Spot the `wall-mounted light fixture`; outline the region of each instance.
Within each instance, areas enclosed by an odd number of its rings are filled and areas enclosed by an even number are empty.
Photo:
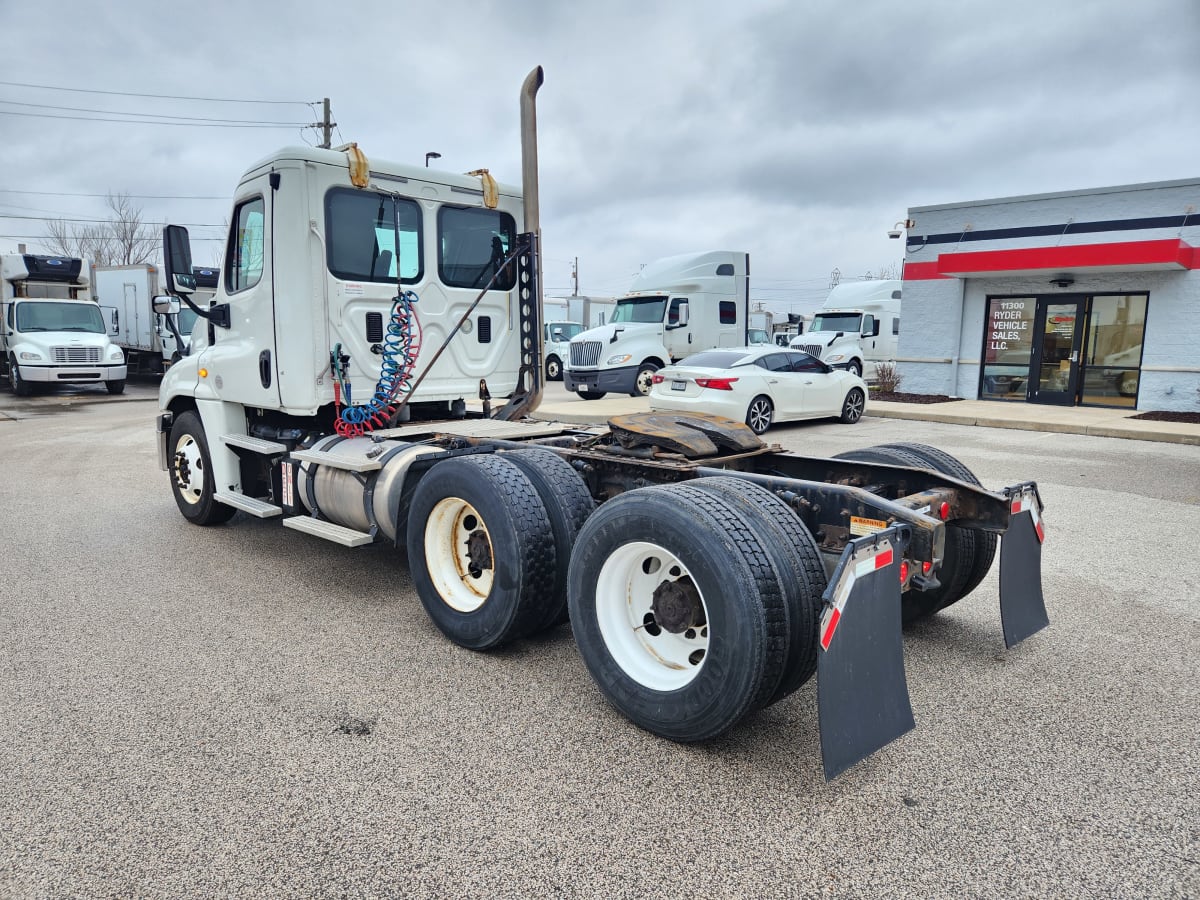
[[[1068,288],[1076,282],[1073,276],[1068,274],[1059,274],[1050,279],[1050,283],[1055,285],[1060,288]]]
[[[894,224],[893,229],[888,231],[889,238],[898,239],[903,235],[903,229],[912,228],[915,224],[915,220],[907,219]]]

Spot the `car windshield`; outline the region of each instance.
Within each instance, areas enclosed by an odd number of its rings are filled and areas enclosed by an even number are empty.
[[[632,323],[662,323],[666,306],[667,298],[663,296],[645,296],[618,299],[610,322],[615,323],[627,322]]]
[[[746,359],[747,355],[746,351],[713,350],[701,352],[688,357],[675,365],[682,367],[694,367],[724,369],[733,367]]]
[[[814,318],[810,331],[859,333],[860,329],[862,316],[858,313],[834,313],[822,314],[818,313]]]
[[[70,303],[47,303],[26,301],[19,304],[16,311],[16,330],[23,332],[48,331],[71,331],[104,334],[106,330],[100,310],[96,304],[88,302]]]

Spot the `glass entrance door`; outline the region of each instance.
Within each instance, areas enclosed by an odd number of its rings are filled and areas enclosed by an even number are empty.
[[[1033,379],[1030,385],[1029,399],[1035,402],[1062,405],[1075,405],[1078,388],[1083,334],[1084,299],[1039,298],[1034,337],[1032,368]]]

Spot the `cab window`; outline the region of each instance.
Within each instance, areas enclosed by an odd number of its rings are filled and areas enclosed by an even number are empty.
[[[462,208],[443,206],[438,213],[438,262],[440,279],[446,286],[480,289],[490,284],[491,290],[510,290],[516,285],[516,260],[504,266],[505,257],[514,248],[516,240],[515,220],[507,213],[483,208]]]
[[[227,292],[231,294],[254,286],[261,278],[263,269],[265,228],[264,215],[265,204],[262,197],[257,197],[240,204],[235,208],[233,226],[230,232],[226,255],[226,266],[225,275]]]
[[[420,280],[423,270],[422,266],[420,230],[421,215],[417,202],[374,192],[335,187],[326,194],[326,253],[329,272],[341,280],[384,283],[396,283],[398,271],[401,282],[411,284]]]

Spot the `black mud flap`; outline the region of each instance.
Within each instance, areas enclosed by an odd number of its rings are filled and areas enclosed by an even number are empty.
[[[1041,516],[1042,505],[1035,485],[1030,483],[1006,489],[1011,507],[1009,526],[1001,540],[1000,581],[1000,600],[1002,624],[1006,645],[1009,649],[1049,624],[1041,583],[1041,555],[1044,532]]]
[[[820,623],[819,637],[822,649],[818,662],[818,700],[820,735],[825,776],[828,781],[915,727],[904,670],[901,625],[901,586],[899,572],[902,553],[912,534],[907,525],[897,525],[875,534],[856,539],[846,546],[823,597],[826,604]]]

